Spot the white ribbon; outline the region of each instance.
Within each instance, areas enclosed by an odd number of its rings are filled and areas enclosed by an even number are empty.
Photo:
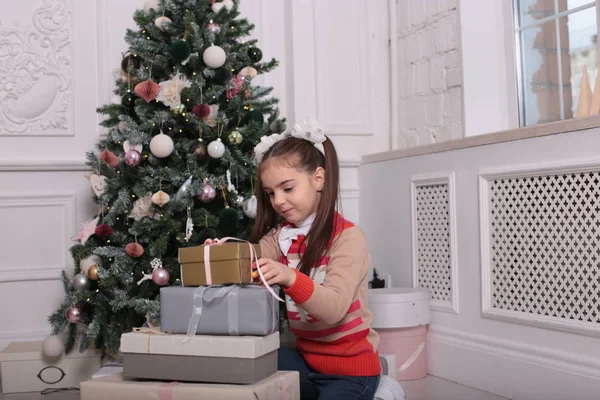
[[[286,225],[281,229],[278,240],[280,248],[284,256],[287,256],[293,240],[297,240],[300,235],[306,236],[307,235],[314,220],[315,216],[314,214],[299,224],[295,228],[290,225]]]
[[[276,133],[268,136],[263,136],[260,143],[255,146],[254,151],[257,163],[261,162],[264,155],[274,144],[289,137],[293,137],[306,140],[314,144],[315,147],[323,154],[325,154],[323,143],[327,139],[322,128],[318,124],[315,120],[309,117],[304,122],[302,126],[296,124],[289,130],[287,130],[280,134]]]
[[[197,334],[198,326],[200,322],[203,309],[216,299],[227,297],[227,323],[229,336],[239,336],[239,292],[244,289],[238,285],[233,285],[229,286],[211,286],[213,287],[200,286],[195,289],[193,293],[194,300],[193,311],[187,328],[185,343]],[[268,305],[271,309],[272,314],[270,332],[275,332],[278,320],[277,314],[278,308],[274,302],[273,297],[269,297],[270,301]]]

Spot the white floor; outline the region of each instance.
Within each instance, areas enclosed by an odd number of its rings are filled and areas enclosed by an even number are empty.
[[[438,378],[430,376],[421,380],[403,382],[402,385],[406,393],[406,400],[506,400],[505,398],[487,393]],[[37,393],[11,394],[0,395],[0,400],[79,400],[79,393],[76,391],[63,392],[41,395]]]
[[[406,400],[506,400],[505,398],[465,386],[436,377],[428,376],[427,378],[413,381],[406,381],[401,383],[406,395]]]

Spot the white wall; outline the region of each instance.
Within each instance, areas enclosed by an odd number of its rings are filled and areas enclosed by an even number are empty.
[[[50,331],[46,319],[64,297],[59,278],[60,270],[72,271],[72,261],[68,249],[73,243],[70,239],[94,213],[89,183],[86,179],[85,152],[91,150],[102,133],[95,108],[112,100],[113,70],[120,67],[121,54],[126,48],[123,39],[126,27],[134,27],[132,16],[134,9],[143,7],[143,0],[30,1],[6,0],[0,18],[0,35],[13,44],[2,48],[14,51],[9,58],[0,58],[0,136],[0,219],[3,223],[0,258],[0,348],[12,341],[42,338]],[[325,3],[314,0],[242,0],[242,12],[256,24],[255,35],[266,59],[274,57],[280,60],[280,67],[258,82],[275,87],[274,93],[281,101],[281,112],[291,121],[302,120],[309,115],[317,118],[336,144],[341,162],[341,189],[344,213],[350,219],[358,221],[358,166],[363,153],[389,150],[389,64],[387,3],[362,0],[332,0]],[[36,34],[49,37],[53,46],[45,47],[32,38]]]
[[[463,79],[461,62],[458,0],[432,1],[408,0],[397,0],[397,27],[393,45],[397,47],[397,65],[395,69],[398,81],[397,130],[398,139],[395,148],[406,148],[454,139],[463,137],[462,93]]]
[[[494,286],[488,274],[491,250],[485,246],[490,241],[487,209],[480,196],[486,192],[480,177],[500,168],[514,170],[511,175],[563,175],[579,164],[587,164],[581,170],[600,171],[600,159],[596,150],[600,145],[600,128],[534,138],[371,163],[360,167],[360,214],[363,227],[369,238],[374,267],[383,275],[390,273],[396,286],[413,286],[413,261],[417,245],[412,229],[415,205],[411,203],[411,180],[419,181],[432,177],[454,176],[454,198],[450,190],[451,219],[456,225],[448,230],[456,232],[454,248],[450,239],[449,250],[457,262],[450,280],[456,284],[456,313],[449,307],[445,312],[434,310],[428,336],[429,371],[434,375],[514,399],[538,400],[597,399],[600,379],[600,329],[597,323],[579,322],[576,317],[549,317],[535,311],[519,313],[489,308],[490,286]],[[515,268],[522,271],[549,271],[554,260],[564,256],[565,264],[557,263],[556,276],[548,278],[549,287],[535,291],[536,304],[556,308],[545,300],[557,295],[569,295],[569,285],[581,288],[588,280],[586,273],[578,273],[583,267],[597,287],[598,265],[576,249],[581,245],[598,240],[593,236],[579,238],[566,236],[558,240],[558,247],[569,245],[569,251],[546,245],[552,238],[537,237],[539,247],[529,251],[530,256],[521,258]],[[544,200],[514,198],[514,205],[530,203],[530,213],[539,213],[548,223],[582,232],[583,220],[597,219],[597,211],[590,210],[553,212],[536,210]],[[567,307],[574,315],[583,310],[598,311],[596,286],[590,297],[583,296]],[[581,193],[573,186],[568,186],[571,199],[592,194],[596,190],[593,185],[588,194]],[[525,242],[517,234],[519,227],[515,227],[515,250]],[[437,265],[450,272],[450,259]],[[437,228],[431,228],[430,237],[440,234]],[[573,219],[560,216],[569,213]]]

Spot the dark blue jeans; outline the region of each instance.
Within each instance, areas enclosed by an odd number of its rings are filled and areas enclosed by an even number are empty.
[[[375,376],[355,376],[327,375],[314,372],[306,363],[304,359],[297,349],[283,346],[279,349],[278,366],[279,370],[299,371],[300,379],[301,400],[372,400],[377,389],[379,381],[379,375]]]

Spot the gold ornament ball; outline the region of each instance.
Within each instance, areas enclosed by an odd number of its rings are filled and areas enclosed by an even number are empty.
[[[206,155],[207,154],[207,150],[206,146],[203,141],[200,139],[192,146],[191,150],[195,157],[199,160],[203,159]]]
[[[237,130],[234,130],[229,133],[228,138],[229,142],[233,144],[238,145],[242,143],[243,139],[243,137],[241,133]]]
[[[173,113],[177,115],[182,115],[185,111],[185,105],[183,104],[179,104],[179,105],[172,109]]]
[[[98,269],[97,265],[93,265],[88,269],[88,273],[87,274],[90,279],[96,281],[99,279],[98,274]]]

